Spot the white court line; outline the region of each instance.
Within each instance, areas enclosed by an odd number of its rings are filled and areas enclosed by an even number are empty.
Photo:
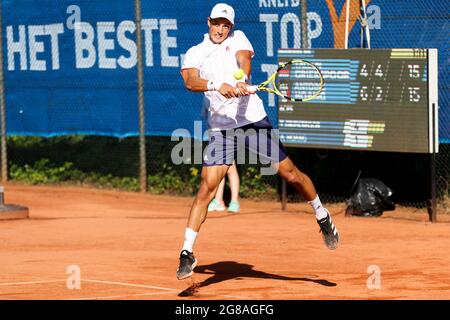
[[[34,284],[47,283],[67,281],[67,279],[63,279],[65,280],[50,280],[34,281],[24,282],[6,283],[0,283],[0,286],[8,286],[19,285]]]
[[[155,289],[168,290],[178,292],[181,290],[179,289],[167,288],[152,286],[140,285],[134,284],[130,284],[117,282],[113,282],[96,280],[81,279],[81,281],[93,282],[100,283],[111,284],[129,286],[146,288]],[[248,299],[246,298],[237,296],[222,294],[205,294],[207,295],[218,296],[231,298],[240,299]],[[154,294],[163,294],[161,293],[151,293]],[[171,293],[173,292],[169,292],[167,293]],[[146,295],[148,294],[143,294]]]
[[[180,289],[165,288],[161,287],[151,286],[132,284],[122,283],[118,282],[114,282],[95,280],[82,279],[81,281],[93,282],[100,283],[111,284],[129,286],[146,288],[155,289],[168,290],[176,292],[180,292]],[[202,294],[205,295],[218,296],[231,298],[240,299],[248,299],[246,298],[241,296],[241,297],[237,296],[222,294]],[[147,295],[166,294],[174,293],[172,292],[166,292],[164,293],[154,293],[136,294],[131,296]],[[105,298],[112,298],[110,297],[97,297],[98,299]],[[119,297],[125,297],[130,296],[128,295],[126,296],[116,296]],[[95,299],[97,298],[93,298],[91,299]],[[116,297],[111,297],[114,298]]]
[[[80,279],[82,283],[84,281],[88,282],[108,284],[134,287],[138,287],[150,289],[168,290],[171,292],[163,292],[149,293],[119,296],[94,297],[90,298],[68,299],[66,300],[79,300],[100,299],[117,298],[135,296],[141,296],[163,294],[172,294],[181,290],[179,289],[168,288],[152,286],[135,284],[117,282],[97,280],[85,279]],[[66,282],[68,279],[62,279],[60,280],[52,280],[32,281],[24,282],[4,283],[0,283],[0,286],[12,286],[16,285],[39,284],[43,283]],[[205,295],[218,296],[231,298],[244,299],[248,298],[236,296],[223,294],[210,294],[206,293]]]
[[[134,294],[130,295],[112,296],[94,297],[82,298],[64,299],[67,300],[87,300],[106,299],[113,299],[130,297],[143,296],[153,295],[168,294],[173,294],[173,292],[151,292],[153,293]]]
[[[153,293],[133,294],[129,295],[111,296],[94,297],[84,298],[80,298],[64,299],[67,300],[86,300],[107,299],[113,299],[131,297],[144,296],[155,295],[168,294],[172,294],[175,292],[151,292]],[[201,294],[204,296],[218,296],[232,298],[243,300],[248,299],[248,298],[241,297],[229,295],[217,294]]]
[[[174,291],[179,291],[179,289],[167,288],[153,286],[134,284],[124,283],[118,282],[114,282],[97,280],[81,279],[81,281],[91,282],[98,283],[111,284],[115,285],[119,285],[135,287],[139,287],[153,289],[167,290]]]
[[[156,289],[174,291],[179,291],[179,289],[161,287],[144,285],[116,282],[106,281],[96,280],[84,279],[80,279],[81,281],[107,284],[118,285],[134,287],[138,287],[150,289]],[[59,280],[46,280],[38,281],[18,282],[4,283],[0,283],[0,286],[9,286],[17,285],[36,284],[44,283],[61,282],[65,282],[68,280],[66,279],[61,279]]]

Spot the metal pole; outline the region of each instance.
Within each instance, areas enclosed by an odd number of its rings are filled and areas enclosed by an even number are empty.
[[[142,27],[141,23],[142,19],[141,6],[141,0],[135,0],[135,15],[137,47],[137,60],[138,94],[139,130],[139,147],[140,169],[140,192],[146,192],[147,188],[147,181],[146,158],[146,147],[145,124],[145,111],[144,88],[144,73],[143,69],[142,42]]]
[[[431,196],[429,212],[429,220],[434,223],[435,223],[437,219],[437,212],[436,187],[436,154],[433,150],[433,152],[431,156]]]
[[[350,4],[351,0],[347,0],[346,3],[346,17],[345,34],[345,49],[348,49],[348,45],[349,27],[350,9]]]
[[[436,117],[435,110],[435,105],[433,102],[432,107],[432,120],[433,132],[432,136],[433,142],[431,158],[431,206],[430,221],[434,223],[437,221],[437,210],[436,187],[436,144],[435,123],[436,123],[435,118]]]
[[[282,211],[285,211],[287,208],[287,184],[286,180],[282,178],[281,193],[281,197]]]
[[[360,46],[361,48],[365,48],[365,27],[364,29],[365,21],[365,5],[363,4],[363,0],[361,0],[359,1],[360,7],[360,15],[358,18],[360,22],[361,26],[360,35]]]
[[[302,48],[309,48],[309,43],[308,28],[307,1],[308,0],[301,0],[301,14],[302,42]]]
[[[6,121],[5,109],[6,107],[5,100],[4,81],[3,58],[3,43],[2,16],[2,4],[0,0],[0,127],[0,131],[1,138],[0,145],[1,167],[1,181],[5,183],[8,179],[7,156],[7,144]]]
[[[365,25],[364,29],[366,34],[367,48],[370,49],[371,49],[370,29],[370,27],[367,22],[367,9],[365,0],[362,0],[362,4],[364,9],[364,17],[366,25]]]

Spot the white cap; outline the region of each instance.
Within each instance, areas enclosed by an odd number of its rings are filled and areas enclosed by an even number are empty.
[[[234,10],[231,6],[224,3],[217,3],[213,8],[211,12],[210,17],[212,19],[220,18],[224,18],[228,20],[234,25],[234,20],[235,14]]]

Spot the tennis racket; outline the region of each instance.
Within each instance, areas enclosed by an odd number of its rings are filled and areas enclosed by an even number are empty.
[[[316,99],[321,95],[324,87],[324,81],[323,76],[319,68],[314,64],[305,60],[292,60],[281,64],[275,72],[265,81],[257,85],[248,86],[248,92],[255,93],[258,91],[263,91],[275,94],[288,101],[299,102],[304,102]],[[267,87],[272,84],[273,88]]]

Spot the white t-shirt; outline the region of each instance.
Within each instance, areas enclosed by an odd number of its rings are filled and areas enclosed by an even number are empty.
[[[230,85],[235,86],[238,81],[234,78],[233,74],[239,67],[236,58],[236,53],[241,50],[246,50],[254,52],[251,44],[245,35],[242,31],[236,30],[230,34],[228,38],[218,45],[211,41],[208,34],[205,34],[203,42],[189,49],[186,54],[183,62],[182,69],[194,68],[199,70],[200,78],[207,80],[212,80],[216,83],[226,83]],[[204,94],[203,105],[204,111],[208,112],[208,122],[210,129],[222,130],[240,127],[247,124],[256,122],[264,118],[266,114],[262,100],[256,94],[228,99],[223,96],[217,91],[206,91]]]

